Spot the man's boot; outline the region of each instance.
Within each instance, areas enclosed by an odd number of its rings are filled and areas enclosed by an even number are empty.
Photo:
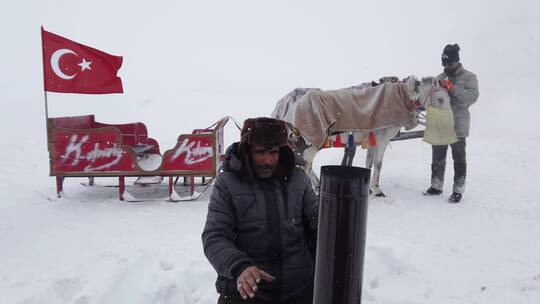
[[[442,190],[439,190],[432,187],[429,188],[423,192],[423,195],[429,196],[433,196],[440,195],[442,192]]]
[[[462,194],[461,193],[457,193],[455,192],[449,197],[448,201],[451,203],[458,203],[460,202],[462,198]]]

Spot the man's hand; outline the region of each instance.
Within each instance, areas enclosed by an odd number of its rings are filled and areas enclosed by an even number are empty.
[[[440,86],[444,88],[448,91],[451,91],[453,89],[453,85],[451,81],[446,79],[444,79],[439,81]]]
[[[237,289],[244,300],[246,300],[248,297],[253,298],[255,297],[255,293],[258,289],[257,284],[263,280],[269,282],[274,282],[276,278],[263,271],[259,269],[255,266],[250,266],[241,273],[237,279]]]

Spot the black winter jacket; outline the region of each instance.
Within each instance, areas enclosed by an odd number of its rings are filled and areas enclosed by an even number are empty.
[[[267,179],[250,179],[242,175],[242,165],[238,153],[238,142],[227,149],[222,173],[216,179],[208,208],[207,220],[202,235],[204,253],[219,275],[215,284],[219,294],[237,294],[236,283],[237,276],[249,266],[255,266],[276,277],[276,281],[269,283],[262,280],[255,297],[267,300],[282,300],[294,295],[313,283],[314,267],[314,256],[312,250],[316,237],[318,213],[318,200],[304,171],[294,165],[294,156],[289,148],[280,148],[280,164],[290,164],[286,175]]]

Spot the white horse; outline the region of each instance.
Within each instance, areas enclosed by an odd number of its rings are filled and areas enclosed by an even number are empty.
[[[379,185],[380,174],[382,167],[383,159],[385,151],[389,143],[399,132],[404,125],[399,123],[367,131],[365,130],[360,131],[356,129],[338,130],[332,134],[325,134],[327,138],[335,142],[337,136],[346,135],[352,133],[355,139],[356,146],[358,145],[369,136],[371,131],[375,139],[376,145],[370,145],[367,152],[366,163],[366,168],[370,169],[374,167],[370,188],[370,193],[381,198],[385,196]],[[450,106],[450,98],[447,92],[439,86],[438,81],[432,77],[422,79],[422,82],[417,81],[415,77],[409,77],[403,81],[407,97],[411,100],[413,107],[410,114],[416,118],[419,113],[421,108],[429,105],[441,108]],[[315,189],[318,189],[319,180],[312,168],[313,161],[320,148],[312,144],[302,137],[302,130],[292,126],[290,135],[291,143],[296,152],[302,156],[305,162],[304,168],[311,180]],[[279,107],[283,107],[283,100],[288,98],[289,102],[287,106],[287,110],[291,108],[292,103],[299,102],[303,102],[298,90],[290,93],[280,100]],[[286,120],[286,113],[277,108],[273,112],[273,118]],[[363,85],[357,89],[361,90],[367,86]],[[303,113],[303,115],[310,115],[310,113]],[[345,90],[356,89],[352,87]],[[294,100],[290,98],[294,94]],[[342,137],[342,142],[346,142]]]

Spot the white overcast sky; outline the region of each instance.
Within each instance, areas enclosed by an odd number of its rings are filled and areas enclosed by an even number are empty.
[[[388,75],[403,77],[412,74],[419,76],[435,75],[441,71],[440,54],[446,43],[460,43],[463,65],[478,75],[481,93],[480,102],[472,108],[474,129],[487,132],[494,123],[511,116],[518,123],[523,123],[519,116],[539,112],[540,42],[539,2],[532,0],[502,1],[498,0],[410,1],[389,0],[385,1],[234,1],[117,1],[105,0],[83,1],[5,1],[0,14],[0,95],[4,110],[0,115],[0,127],[7,128],[19,122],[24,112],[36,119],[43,119],[43,94],[40,37],[40,25],[47,30],[106,52],[125,57],[121,73],[126,94],[118,95],[90,96],[66,94],[49,94],[51,115],[72,115],[93,112],[109,120],[116,116],[106,111],[123,112],[122,120],[149,120],[150,125],[161,117],[166,120],[188,116],[189,128],[201,127],[216,116],[231,115],[241,120],[249,116],[269,115],[276,101],[294,87],[317,87],[332,89],[353,85]],[[520,129],[529,129],[535,125],[530,122]]]

